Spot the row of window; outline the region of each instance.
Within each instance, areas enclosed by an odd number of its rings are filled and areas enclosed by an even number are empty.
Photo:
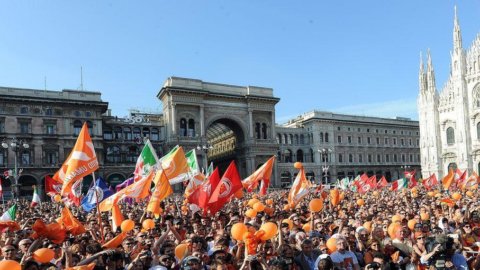
[[[358,132],[362,132],[362,128],[359,128],[343,127],[343,129],[347,131]],[[407,134],[411,136],[414,133],[411,131],[404,131],[402,130],[398,133],[401,135],[407,135]],[[381,133],[388,134],[389,132],[388,128],[383,130],[375,129],[375,133]],[[397,134],[397,130],[390,130],[390,133],[393,134]],[[369,133],[371,130],[370,128],[366,128],[365,131],[365,132]],[[342,130],[342,127],[338,126],[336,130],[340,131]],[[415,133],[418,137],[419,133],[420,132],[416,131]],[[372,130],[373,132],[373,129]]]
[[[411,163],[416,162],[420,162],[420,155],[408,154],[408,158],[406,154],[400,154],[400,161],[398,154],[387,154],[383,155],[379,154],[374,155],[372,154],[366,154],[366,161],[364,158],[364,154],[356,154],[358,155],[350,154],[345,154],[345,157],[349,157],[348,158],[348,163],[353,163],[355,162],[359,163],[363,163],[368,162],[366,163],[378,162],[376,163],[384,162],[388,163],[389,162],[409,162]],[[347,162],[344,158],[344,154],[339,153],[338,156],[338,163]],[[383,156],[383,160],[382,157]]]
[[[397,145],[398,143],[402,146],[406,146],[408,142],[408,146],[415,146],[419,146],[419,139],[416,139],[416,144],[414,145],[413,142],[412,138],[404,139],[406,138],[400,138],[400,140],[397,140],[397,138],[391,138],[392,145]],[[385,146],[390,144],[390,138],[386,137],[382,139]],[[353,144],[353,137],[351,136],[347,136],[347,141],[345,141],[349,144]],[[357,137],[357,144],[361,144],[365,141],[363,137]],[[342,139],[344,138],[341,135],[337,136],[337,143],[342,143]],[[366,144],[372,144],[372,140],[373,141],[371,137],[367,137],[366,140]],[[376,136],[375,141],[377,145],[380,145],[381,141],[381,140],[378,136],[377,138]]]
[[[299,134],[277,134],[277,143],[282,144],[288,144],[293,145],[291,144],[300,145],[298,144],[302,145],[307,144],[307,143],[303,134],[297,135]],[[328,133],[327,135],[327,142],[328,140]]]
[[[33,114],[39,114],[43,112],[40,108],[33,108],[33,110],[30,110],[30,108],[26,106],[22,106],[20,109],[20,113],[23,114],[28,114],[31,112],[35,113]],[[43,110],[44,115],[49,116],[57,115],[61,115],[62,114],[61,110],[49,108],[46,108]],[[82,112],[77,110],[72,112],[72,115],[76,117],[90,117],[92,116],[92,112],[88,111]]]
[[[141,129],[138,127],[129,128],[131,127],[114,127],[113,129],[109,127],[105,127],[103,133],[104,131],[103,138],[106,140],[121,140],[121,139],[129,141],[139,138],[143,138],[145,137],[150,138],[151,141],[160,141],[160,130],[157,128],[153,128],[145,127]]]

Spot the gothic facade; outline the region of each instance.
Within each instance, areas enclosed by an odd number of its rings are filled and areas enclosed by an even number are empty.
[[[430,53],[427,53],[426,68],[422,57],[420,61],[418,107],[420,131],[420,148],[423,177],[427,177],[434,173],[439,177],[443,177],[450,168],[479,172],[480,168],[480,36],[477,36],[470,48],[463,48],[460,26],[455,9],[453,33],[453,48],[451,52],[450,77],[439,92],[436,87],[435,74]]]

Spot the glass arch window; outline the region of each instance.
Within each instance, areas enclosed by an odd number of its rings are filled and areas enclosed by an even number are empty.
[[[448,127],[450,128],[447,128],[446,132],[447,140],[447,144],[450,145],[454,144],[455,142],[455,138],[454,129],[452,127]]]

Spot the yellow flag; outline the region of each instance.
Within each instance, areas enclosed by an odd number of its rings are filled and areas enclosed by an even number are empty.
[[[163,170],[168,180],[171,184],[179,183],[185,181],[189,176],[189,171],[190,171],[186,157],[182,147],[178,147],[173,153],[170,153],[160,159],[160,170]],[[154,182],[155,186],[160,179],[160,177],[156,177],[153,182]]]

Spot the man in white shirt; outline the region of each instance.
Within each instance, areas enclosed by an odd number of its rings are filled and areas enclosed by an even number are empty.
[[[346,249],[347,247],[347,243],[346,239],[342,237],[338,237],[336,240],[336,246],[337,250],[330,255],[330,256],[336,267],[340,269],[349,270],[360,270],[359,266],[358,261],[354,253]]]

